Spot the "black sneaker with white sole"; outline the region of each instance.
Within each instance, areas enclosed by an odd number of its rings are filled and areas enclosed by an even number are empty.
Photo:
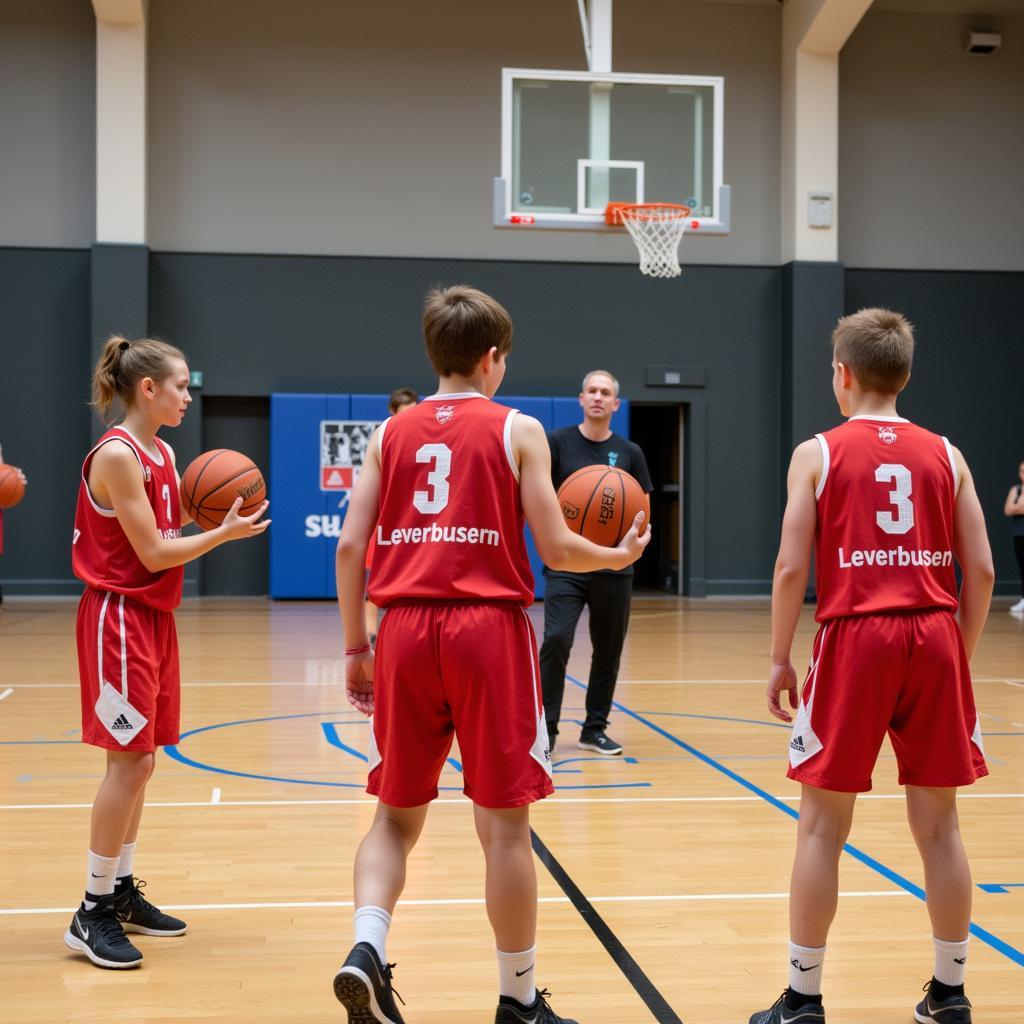
[[[124,901],[122,907],[123,915],[122,919],[124,931],[154,936],[179,936],[185,934],[188,925],[183,921],[164,913],[152,904],[140,892],[146,885],[145,881],[137,878],[127,877],[118,881],[114,894]]]
[[[555,1013],[545,999],[551,994],[546,989],[537,991],[534,1002],[529,1006],[525,1006],[510,996],[500,996],[495,1018],[495,1024],[578,1024],[574,1020],[562,1018]]]
[[[931,981],[925,987],[926,996],[915,1008],[914,1016],[918,1024],[972,1024],[972,1013],[971,1004],[965,995],[956,994],[941,1000],[935,999],[931,993]]]
[[[405,1024],[395,1004],[395,997],[402,1001],[400,996],[393,990],[391,981],[394,964],[382,965],[379,961],[374,947],[364,941],[354,946],[334,979],[334,994],[347,1010],[349,1024]]]
[[[122,927],[124,912],[122,898],[114,893],[99,899],[95,908],[87,911],[83,904],[76,912],[64,936],[64,943],[71,949],[83,953],[96,965],[111,969],[125,969],[139,967],[143,961],[143,954],[132,945],[126,936]]]
[[[786,992],[784,992],[770,1009],[756,1012],[749,1017],[749,1024],[825,1024],[825,1011],[822,1003],[817,1001],[807,1002],[795,1009],[790,1009],[786,1002]]]
[[[605,732],[582,736],[577,745],[578,749],[591,750],[604,755],[611,756],[621,755],[623,751],[622,745],[611,739]]]

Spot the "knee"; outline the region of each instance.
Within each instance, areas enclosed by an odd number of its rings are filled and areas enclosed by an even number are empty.
[[[143,789],[155,770],[155,755],[152,751],[135,755],[122,755],[108,765],[108,773],[113,775],[124,786],[139,791]]]
[[[574,637],[574,629],[567,629],[562,626],[549,632],[545,632],[540,653],[542,657],[552,656],[562,658],[569,658]]]
[[[812,837],[819,841],[832,843],[838,847],[842,847],[848,837],[850,829],[850,821],[841,816],[819,813],[810,815],[802,810],[799,825],[799,834],[806,837]]]

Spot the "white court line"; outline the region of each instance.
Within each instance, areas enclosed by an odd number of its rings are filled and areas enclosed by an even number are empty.
[[[220,787],[214,787],[212,791],[210,803],[216,805],[221,803],[221,792],[222,792]]]
[[[146,809],[166,808],[211,807],[328,806],[376,806],[377,800],[366,797],[345,799],[214,800],[202,801],[146,802]],[[535,809],[568,804],[620,804],[697,803],[763,803],[761,796],[603,797],[554,797],[534,804]],[[37,804],[12,804],[0,805],[0,810],[32,810],[91,809],[92,803],[41,803]],[[1024,793],[1010,793],[960,792],[957,798],[962,800],[1024,799]],[[432,805],[451,806],[470,806],[468,797],[440,798],[432,801]],[[882,800],[905,800],[904,794],[870,794],[859,794],[859,801]],[[799,803],[800,795],[785,795],[774,797],[781,802]]]
[[[0,693],[0,700],[5,699],[15,692],[13,688],[8,688],[1,692]]]
[[[697,902],[759,900],[789,900],[789,892],[769,893],[710,893],[588,897],[589,903]],[[300,901],[296,902],[272,902],[165,905],[165,909],[175,911],[281,909],[333,909],[354,907],[354,901]],[[400,900],[398,905],[426,907],[442,906],[485,905],[483,898],[448,898],[444,899]],[[49,907],[45,908],[0,908],[0,916],[18,916],[73,913],[78,907]],[[902,890],[871,890],[867,891],[841,891],[838,896],[850,898],[875,898],[904,897],[912,895]],[[555,904],[570,904],[567,896],[538,897],[538,903]]]

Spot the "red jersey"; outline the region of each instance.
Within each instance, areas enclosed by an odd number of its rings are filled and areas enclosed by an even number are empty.
[[[519,490],[519,473],[511,448],[511,426],[517,410],[499,405],[476,393],[428,397],[415,408],[386,421],[381,432],[381,486],[376,542],[368,588],[369,600],[384,607],[398,599],[512,601],[527,606],[533,602],[534,588],[524,537],[524,519]]]
[[[948,440],[900,418],[855,416],[842,426],[816,436],[823,454],[823,471],[817,490],[816,563],[817,621],[822,622],[839,617],[927,608],[956,609],[958,603],[953,554],[954,507],[958,483],[955,459]]]
[[[143,469],[145,490],[155,515],[157,526],[164,538],[181,537],[179,484],[169,448],[157,437],[154,442],[160,454],[159,461],[122,427],[115,427],[105,433],[86,457],[83,465],[76,512],[72,552],[72,563],[75,576],[92,588],[122,594],[157,609],[172,610],[180,603],[185,567],[179,566],[153,573],[144,566],[128,540],[114,512],[99,505],[89,490],[87,481],[92,458],[100,447],[115,440],[127,444]]]

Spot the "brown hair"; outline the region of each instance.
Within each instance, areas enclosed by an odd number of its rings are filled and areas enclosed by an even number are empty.
[[[166,343],[151,339],[131,341],[115,335],[107,340],[93,374],[91,403],[104,421],[110,421],[112,407],[117,398],[127,410],[133,402],[136,383],[148,376],[158,383],[173,373],[170,364],[173,359],[184,360],[184,355],[179,349]]]
[[[470,376],[479,361],[492,347],[497,348],[499,355],[507,354],[512,348],[512,323],[508,312],[495,300],[481,291],[465,285],[432,289],[426,296],[423,317],[423,330],[428,356],[433,367],[440,376]]]
[[[410,388],[396,388],[390,394],[388,404],[389,411],[394,415],[401,406],[418,404],[419,398],[417,392]]]
[[[844,363],[852,372],[863,390],[888,395],[899,393],[906,384],[911,370],[914,348],[913,326],[902,314],[881,308],[869,308],[840,319],[832,335],[833,354],[836,361]]]

